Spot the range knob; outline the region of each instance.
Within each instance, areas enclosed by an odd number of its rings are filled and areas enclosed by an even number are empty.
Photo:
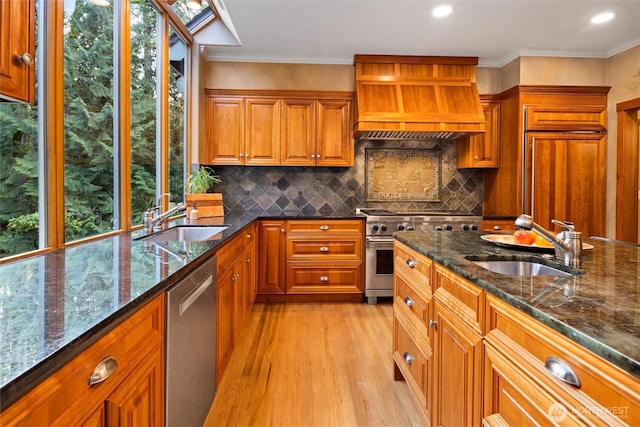
[[[445,225],[445,229],[446,231],[450,231],[452,230],[452,226],[450,225]]]
[[[462,230],[466,231],[469,230],[469,226],[468,224],[464,224],[463,226],[462,224]]]
[[[443,227],[441,226],[436,226],[435,229],[435,231],[443,231]]]
[[[397,230],[401,231],[405,229],[404,225],[401,225],[401,224],[397,226]]]
[[[382,230],[380,231],[384,231],[383,232],[387,230],[387,226],[386,225],[382,225],[380,229]]]
[[[478,226],[476,225],[471,225],[471,230],[478,230]]]
[[[408,225],[406,228],[407,231],[414,231],[415,229],[413,225]]]
[[[375,233],[376,230],[377,232],[379,228],[378,225],[374,225],[373,224],[372,229]]]

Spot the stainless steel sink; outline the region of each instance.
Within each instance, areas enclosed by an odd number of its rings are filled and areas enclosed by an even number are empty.
[[[566,277],[581,273],[581,271],[564,267],[557,268],[553,266],[546,264],[542,261],[538,261],[534,259],[515,259],[511,258],[507,259],[498,259],[479,256],[467,256],[466,259],[483,268],[499,274],[513,276],[564,276]]]
[[[200,241],[220,239],[223,231],[229,227],[225,226],[201,226],[179,225],[144,236],[139,237],[134,240],[157,241]]]

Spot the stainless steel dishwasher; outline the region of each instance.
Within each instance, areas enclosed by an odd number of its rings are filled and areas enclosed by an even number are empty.
[[[216,304],[216,257],[214,256],[188,276],[167,291],[166,363],[166,426],[171,427],[181,427],[202,426],[215,396]]]

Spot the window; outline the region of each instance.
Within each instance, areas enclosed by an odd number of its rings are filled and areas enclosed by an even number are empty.
[[[169,147],[169,187],[171,195],[171,202],[178,203],[183,201],[185,177],[185,151],[183,142],[186,138],[185,131],[186,97],[187,55],[188,51],[186,43],[171,26],[170,28],[169,41],[169,67],[168,71],[169,83],[169,115],[168,119],[169,127],[168,131]]]

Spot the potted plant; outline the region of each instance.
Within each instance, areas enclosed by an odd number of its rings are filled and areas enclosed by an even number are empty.
[[[200,166],[197,170],[193,171],[187,180],[186,185],[185,199],[187,207],[186,212],[188,218],[192,209],[196,208],[200,217],[209,217],[224,216],[222,193],[213,193],[213,188],[222,182],[221,178],[209,167]]]

